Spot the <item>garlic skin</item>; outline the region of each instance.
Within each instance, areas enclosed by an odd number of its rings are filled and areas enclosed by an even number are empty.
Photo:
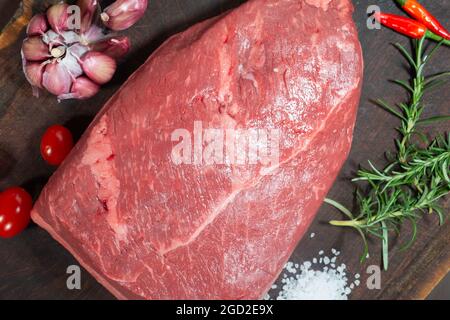
[[[101,13],[101,18],[105,26],[115,31],[119,31],[124,30],[130,27],[143,17],[147,8],[148,4],[148,0],[117,0],[104,10],[102,14]]]
[[[66,55],[61,59],[61,63],[63,63],[66,67],[70,74],[71,74],[72,78],[76,78],[82,75],[83,73],[84,72],[80,63],[80,59],[85,53],[89,51],[87,47],[82,45],[78,43],[68,48],[67,47]]]
[[[27,28],[26,32],[28,36],[36,36],[44,34],[48,29],[48,25],[47,23],[46,16],[43,14],[36,14],[30,21]]]
[[[85,72],[88,77],[98,84],[105,84],[111,80],[116,70],[117,66],[116,61],[112,58],[105,54],[98,52],[91,51],[85,54],[81,59],[83,71]]]
[[[52,30],[48,30],[45,34],[42,35],[42,41],[48,45],[50,49],[56,44],[57,45],[62,45],[64,44],[63,39],[60,35]]]
[[[87,45],[100,41],[106,38],[108,36],[104,34],[103,29],[95,25],[93,25],[84,33],[80,34],[80,43]]]
[[[94,51],[97,51],[105,54],[116,60],[122,59],[129,51],[131,47],[130,41],[128,37],[124,36],[115,37],[109,38],[99,42],[93,44],[89,47]]]

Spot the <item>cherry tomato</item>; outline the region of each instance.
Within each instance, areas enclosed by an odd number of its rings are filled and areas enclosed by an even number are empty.
[[[30,214],[32,207],[32,198],[24,189],[17,187],[12,187],[0,193],[0,238],[11,238],[23,231],[28,225],[30,221]]]
[[[44,160],[51,165],[57,166],[61,164],[73,148],[73,138],[71,132],[66,128],[59,125],[55,125],[48,128],[41,140],[41,147],[40,145],[41,154]]]

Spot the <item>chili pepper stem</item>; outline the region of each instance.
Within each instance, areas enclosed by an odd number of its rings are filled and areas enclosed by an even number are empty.
[[[429,30],[427,30],[426,35],[425,33],[426,38],[437,42],[441,42],[441,40],[443,44],[447,46],[450,46],[450,40],[443,39],[443,38],[435,34]]]

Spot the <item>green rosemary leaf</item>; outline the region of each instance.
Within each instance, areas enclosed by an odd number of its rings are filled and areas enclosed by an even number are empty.
[[[364,263],[366,260],[368,256],[369,252],[369,248],[367,239],[364,233],[360,228],[356,227],[355,229],[359,232],[363,241],[363,253],[360,259],[360,263]]]
[[[375,103],[387,111],[391,113],[399,118],[403,120],[406,120],[401,113],[398,112],[386,102],[383,100],[379,99],[379,100],[374,101]]]
[[[395,79],[390,81],[392,82],[399,85],[408,91],[408,92],[413,93],[414,93],[414,89],[406,82],[401,80],[397,80]]]
[[[424,71],[425,64],[420,64],[416,72],[417,72],[418,75],[422,75],[423,73],[423,69]],[[423,94],[423,92],[418,92],[418,94]]]
[[[331,199],[326,198],[324,201],[329,204],[333,206],[337,209],[343,213],[348,217],[351,219],[353,219],[353,216],[351,212],[346,208],[339,203]]]
[[[417,66],[410,54],[407,51],[400,43],[397,43],[393,44],[402,54],[407,60],[410,64],[412,66],[416,69],[417,69]]]
[[[430,82],[441,78],[450,77],[450,71],[445,71],[447,72],[443,72],[427,77],[426,79],[425,86]]]
[[[439,219],[439,225],[443,226],[442,225],[444,224],[445,218],[443,211],[440,207],[436,206],[434,208],[433,206],[433,211],[438,215]]]
[[[383,262],[384,270],[388,270],[388,264],[389,257],[388,259],[389,247],[389,238],[388,229],[385,221],[382,221],[381,223],[383,231],[382,246],[382,250]]]
[[[394,223],[391,226],[391,228],[396,234],[398,237],[400,234],[400,228],[398,224]]]
[[[398,250],[403,251],[405,251],[411,247],[415,241],[417,236],[417,224],[414,218],[409,218],[412,228],[412,234],[409,241]]]
[[[439,87],[446,83],[446,81],[444,80],[437,80],[439,79],[428,82],[424,86],[424,90],[428,91],[432,91],[431,90]]]
[[[377,238],[383,239],[383,235],[382,228],[377,228],[373,227],[369,229],[367,229],[367,233],[370,235],[371,235]]]
[[[442,166],[442,172],[444,180],[446,183],[450,184],[450,180],[448,172],[449,172],[450,161],[447,159],[443,161]]]
[[[425,119],[424,119],[417,121],[417,124],[420,125],[426,125],[433,124],[437,122],[450,121],[450,115],[446,116],[436,116]]]
[[[424,63],[428,62],[439,48],[444,44],[445,40],[443,39],[435,45],[433,49],[432,49],[428,55],[424,55],[423,62],[424,60]]]
[[[396,162],[393,162],[387,166],[384,170],[383,173],[387,174],[391,173],[393,169],[394,169],[397,164]]]
[[[410,115],[410,111],[408,105],[407,105],[404,103],[399,103],[398,105],[401,110],[406,114],[406,117],[402,116],[402,118],[406,121],[408,117],[412,116]]]

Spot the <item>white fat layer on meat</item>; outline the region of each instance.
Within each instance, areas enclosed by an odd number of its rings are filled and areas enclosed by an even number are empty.
[[[114,231],[119,241],[126,241],[127,230],[127,226],[121,223],[117,211],[117,202],[120,191],[120,182],[116,175],[115,170],[113,166],[113,162],[107,158],[114,155],[111,144],[111,140],[108,136],[108,129],[105,116],[103,116],[93,130],[87,142],[87,147],[82,160],[83,165],[90,167],[91,172],[95,179],[97,184],[97,192],[98,200],[105,203],[108,209],[106,217],[107,222]]]

